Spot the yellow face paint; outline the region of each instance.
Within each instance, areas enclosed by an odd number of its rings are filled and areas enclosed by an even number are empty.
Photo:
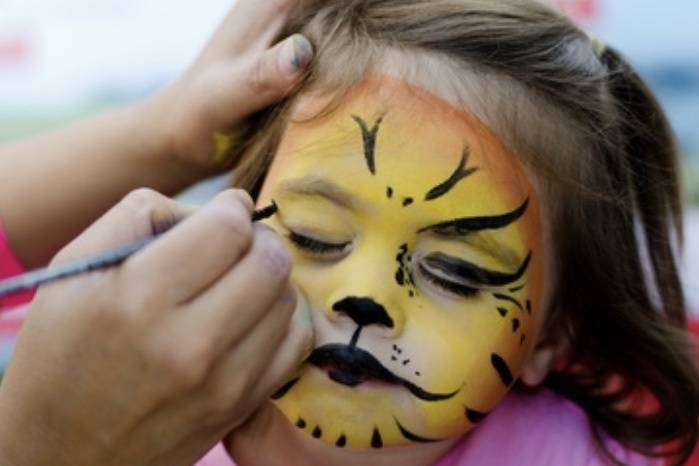
[[[281,211],[269,224],[288,239],[294,262],[293,280],[307,294],[316,331],[316,348],[294,378],[275,395],[275,403],[290,421],[321,441],[346,448],[376,448],[451,438],[465,433],[498,403],[518,375],[536,332],[542,285],[542,248],[538,198],[521,165],[477,118],[456,109],[434,96],[395,78],[373,77],[354,90],[331,115],[289,125],[258,200],[262,206],[274,198]],[[297,108],[297,116],[312,114],[323,103],[308,96]]]

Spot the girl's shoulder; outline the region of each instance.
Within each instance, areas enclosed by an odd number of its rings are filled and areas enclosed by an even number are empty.
[[[604,453],[594,441],[587,416],[581,408],[572,402],[546,389],[541,389],[534,392],[511,391],[502,402],[484,421],[465,437],[442,459],[434,466],[508,466],[512,465],[525,466],[603,466],[610,464]],[[606,439],[608,449],[624,464],[630,466],[641,466],[660,465],[658,461],[646,458],[628,450],[612,440]]]

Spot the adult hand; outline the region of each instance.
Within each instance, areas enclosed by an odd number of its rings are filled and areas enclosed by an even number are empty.
[[[310,348],[312,337],[310,319],[297,304],[295,292],[289,283],[289,256],[282,243],[268,227],[251,223],[252,200],[242,191],[226,191],[196,212],[151,191],[140,190],[131,194],[59,253],[54,262],[67,261],[148,236],[184,219],[153,243],[118,267],[41,288],[30,308],[13,358],[0,388],[0,464],[16,466],[90,466],[191,465],[229,431],[238,425],[282,384]]]
[[[154,121],[160,121],[163,138],[155,138],[167,142],[166,153],[189,167],[204,173],[217,171],[225,166],[225,160],[220,157],[225,140],[220,134],[231,131],[249,115],[278,101],[297,83],[312,59],[313,49],[308,40],[298,33],[269,48],[278,35],[286,15],[297,0],[238,0],[197,60],[181,77],[154,97],[149,103]]]

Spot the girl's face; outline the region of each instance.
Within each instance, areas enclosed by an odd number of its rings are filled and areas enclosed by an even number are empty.
[[[280,213],[269,224],[287,239],[294,260],[293,280],[308,297],[316,333],[315,349],[293,378],[275,396],[275,403],[290,421],[310,435],[338,447],[375,448],[446,439],[463,434],[489,413],[516,380],[536,334],[542,292],[543,250],[538,198],[523,168],[482,123],[432,95],[405,82],[383,76],[369,79],[344,99],[341,106],[324,118],[289,125],[262,191],[259,204],[277,201]],[[324,102],[307,96],[297,106],[297,118],[313,114]]]

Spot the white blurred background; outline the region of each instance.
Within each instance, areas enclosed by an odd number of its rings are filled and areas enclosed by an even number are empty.
[[[139,98],[176,76],[194,57],[234,0],[210,0],[203,2],[176,0],[0,0],[0,141],[32,134],[104,108]],[[683,273],[690,305],[699,311],[699,35],[696,24],[699,13],[699,1],[689,0],[548,0],[572,16],[586,28],[623,51],[649,81],[668,111],[683,148],[686,195],[689,206],[687,218],[687,246],[683,266]]]

